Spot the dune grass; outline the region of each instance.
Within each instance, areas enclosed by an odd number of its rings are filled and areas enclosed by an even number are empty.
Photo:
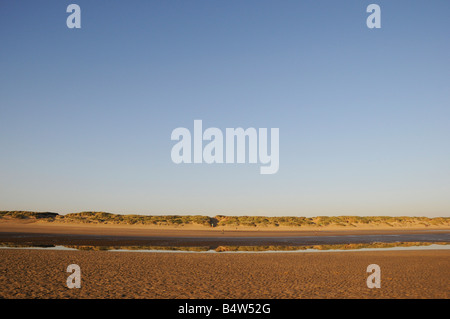
[[[387,227],[397,227],[420,226],[424,227],[433,226],[450,226],[450,217],[438,217],[434,218],[424,217],[414,217],[404,216],[400,217],[384,216],[329,216],[307,217],[284,216],[280,217],[252,216],[231,216],[219,215],[212,217],[200,215],[148,215],[126,214],[115,214],[104,212],[86,212],[72,213],[63,215],[58,213],[44,212],[14,211],[0,211],[0,219],[12,219],[34,221],[54,222],[88,224],[144,225],[174,226],[195,225],[199,225],[207,227],[256,227],[260,228],[269,227],[319,227],[336,226],[352,228],[362,225],[383,225]]]

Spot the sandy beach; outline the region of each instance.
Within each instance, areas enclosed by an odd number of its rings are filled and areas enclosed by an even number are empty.
[[[0,253],[0,298],[271,298],[450,298],[450,251],[343,252],[323,253],[287,253],[229,254],[105,252],[92,251],[55,251],[2,249]],[[74,262],[81,267],[82,285],[81,289],[67,289],[66,284],[66,267]],[[381,267],[381,289],[370,289],[366,287],[367,266],[374,263]]]
[[[450,250],[377,251],[301,253],[193,253],[179,252],[173,253],[41,250],[0,248],[0,298],[152,298],[208,298],[294,298],[450,298]],[[0,224],[0,242],[30,245],[107,245],[116,246],[156,244],[189,246],[202,245],[212,247],[222,244],[238,244],[253,245],[271,243],[297,244],[304,243],[324,243],[328,244],[354,242],[425,241],[432,239],[449,242],[450,229],[359,229],[345,230],[339,229],[294,231],[290,230],[251,230],[179,229],[126,226],[103,226],[38,223],[4,222]],[[82,289],[68,289],[66,285],[67,266],[71,264],[80,265],[82,274]],[[370,290],[365,283],[368,275],[366,271],[368,264],[379,264],[382,274],[382,288]]]

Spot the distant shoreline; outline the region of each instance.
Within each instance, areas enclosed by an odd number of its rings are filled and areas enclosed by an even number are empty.
[[[168,235],[173,234],[184,234],[189,236],[189,233],[194,233],[198,235],[219,234],[225,232],[230,235],[239,234],[244,235],[257,234],[264,234],[267,236],[285,236],[291,234],[303,234],[326,233],[334,234],[345,233],[363,234],[378,233],[395,233],[401,231],[450,230],[450,225],[436,225],[428,226],[411,224],[413,225],[392,226],[382,225],[333,226],[258,226],[254,227],[244,226],[223,226],[211,227],[200,225],[148,225],[136,224],[132,225],[120,224],[98,223],[85,223],[32,220],[0,219],[0,231],[4,230],[40,232],[39,231],[54,233],[64,232],[71,233],[77,232],[86,233],[109,233],[113,234],[128,233],[137,235],[143,232],[159,233]]]
[[[125,224],[127,216],[102,213],[82,213],[74,214],[67,218],[55,214],[22,212],[4,213],[0,212],[0,242],[21,244],[28,243],[45,245],[49,244],[113,246],[122,245],[190,246],[251,245],[317,244],[342,243],[392,242],[398,240],[413,241],[448,241],[450,230],[449,218],[432,219],[409,217],[398,218],[384,224],[385,217],[374,217],[367,219],[368,223],[350,223],[346,226],[337,224],[319,225],[324,217],[306,219],[309,224],[296,226],[261,224],[254,226],[227,224],[221,225],[221,221],[230,219],[238,224],[253,217],[224,217],[218,216],[215,227],[191,222],[206,220],[207,216],[183,216],[181,220],[176,216],[150,216],[141,220],[142,223]],[[168,221],[185,220],[187,223],[161,224],[153,224],[154,219]],[[258,222],[268,217],[255,217],[252,222]],[[348,217],[342,217],[334,221],[343,220]],[[299,217],[299,222],[305,219]],[[291,223],[297,219],[290,219]],[[142,216],[132,217],[138,219]],[[353,221],[349,216],[348,221]]]

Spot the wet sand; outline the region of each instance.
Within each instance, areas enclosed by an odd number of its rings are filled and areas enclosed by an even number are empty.
[[[213,229],[159,229],[134,226],[104,226],[25,223],[0,223],[0,242],[7,243],[35,245],[85,245],[108,246],[208,246],[212,248],[223,245],[309,245],[332,244],[367,243],[378,242],[450,242],[450,229],[359,229],[337,230],[284,230],[280,231],[268,230],[228,230],[224,231]]]
[[[90,235],[78,235],[74,234],[66,235],[18,233],[8,233],[0,232],[0,243],[5,244],[12,244],[28,246],[78,246],[137,246],[188,247],[207,247],[214,249],[220,246],[296,246],[319,245],[356,244],[385,243],[410,242],[439,243],[446,243],[450,242],[450,233],[407,234],[352,235],[345,234],[337,235],[333,235],[286,237],[228,237],[224,236],[210,237],[156,237],[112,236]]]
[[[450,298],[450,251],[439,250],[427,251],[395,251],[312,253],[290,254],[286,253],[230,254],[150,253],[126,252],[18,250],[17,249],[0,250],[0,298],[179,298],[373,298]],[[73,262],[81,267],[82,285],[81,289],[67,289],[66,284],[66,267]],[[381,289],[370,289],[366,287],[367,265],[376,263],[381,267]]]

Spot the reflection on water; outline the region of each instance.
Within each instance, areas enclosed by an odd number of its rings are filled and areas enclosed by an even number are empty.
[[[21,245],[13,244],[4,243],[0,244],[0,249],[15,249],[44,250],[69,250],[74,251],[78,250],[78,249],[60,245]]]
[[[450,243],[446,242],[402,242],[388,243],[374,242],[376,243],[344,244],[314,245],[292,246],[274,245],[260,246],[220,246],[216,247],[202,246],[195,247],[179,246],[100,246],[78,245],[21,245],[6,243],[0,243],[0,249],[32,249],[55,250],[88,251],[136,252],[182,252],[205,253],[239,253],[276,252],[308,252],[341,251],[368,251],[391,250],[412,250],[435,249],[450,249]]]

